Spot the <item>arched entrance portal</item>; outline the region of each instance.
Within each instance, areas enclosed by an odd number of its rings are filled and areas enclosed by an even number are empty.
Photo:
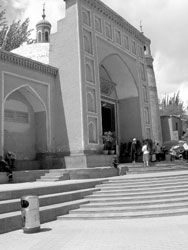
[[[25,159],[32,160],[36,158],[36,153],[43,152],[47,150],[47,135],[46,108],[44,103],[32,88],[26,85],[19,88],[10,93],[5,99],[4,106],[4,152],[11,151],[16,152],[17,159]]]
[[[133,76],[126,63],[122,59],[119,55],[115,54],[106,57],[100,64],[99,72],[100,76],[101,100],[102,124],[102,132],[110,131],[115,132],[116,136],[121,142],[125,142],[130,140],[134,137],[141,138],[142,133],[141,124],[141,120],[139,98],[138,90]]]

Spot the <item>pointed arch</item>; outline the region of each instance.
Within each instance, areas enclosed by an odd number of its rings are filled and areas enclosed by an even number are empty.
[[[5,150],[9,149],[15,151],[11,143],[15,140],[14,144],[18,146],[19,154],[19,158],[29,158],[33,156],[38,152],[47,150],[49,145],[49,122],[48,111],[45,103],[38,93],[28,84],[24,84],[10,91],[5,97],[3,101],[3,130],[5,133],[2,139],[2,144]],[[13,119],[5,120],[5,112],[9,115],[13,115]],[[21,145],[23,142],[23,138],[25,138],[24,140],[26,151]],[[27,119],[27,124],[23,125],[23,118]],[[20,118],[16,118],[15,114],[18,115],[25,116]],[[25,106],[25,112],[20,112],[20,108],[22,111]],[[9,110],[5,110],[7,105],[8,109]],[[20,153],[23,150],[23,154]]]
[[[136,83],[136,81],[132,72],[127,64],[119,54],[115,53],[111,54],[110,54],[103,59],[100,64],[100,70],[99,68],[100,74],[100,78],[102,78],[108,81],[110,81],[116,84],[116,89],[118,97],[118,99],[123,99],[129,97],[138,97],[138,87]]]
[[[26,84],[25,84],[23,85],[22,85],[10,91],[5,97],[3,101],[3,105],[5,103],[8,98],[13,92],[18,91],[23,89],[24,91],[24,88],[29,90],[29,92],[35,94],[33,95],[37,97],[37,101],[38,99],[43,106],[46,113],[47,112],[47,108],[46,105],[40,96],[30,85]],[[36,105],[33,103],[35,102],[31,103],[34,104],[31,106],[35,105],[35,109],[37,109]]]

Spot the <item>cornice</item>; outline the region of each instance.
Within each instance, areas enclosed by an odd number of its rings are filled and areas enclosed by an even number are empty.
[[[150,43],[150,39],[149,39],[143,35],[143,33],[138,30],[128,22],[122,17],[106,5],[102,2],[99,0],[81,0],[89,5],[105,17],[109,18],[112,21],[118,26],[125,30],[127,32],[132,35],[143,43]],[[67,1],[69,0],[64,0]]]
[[[0,60],[6,62],[7,62],[20,66],[24,67],[41,72],[47,74],[49,74],[55,76],[57,75],[58,69],[49,65],[46,65],[44,64],[31,59],[17,55],[13,53],[1,50],[0,51]]]

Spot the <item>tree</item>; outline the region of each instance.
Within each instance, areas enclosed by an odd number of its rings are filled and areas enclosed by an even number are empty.
[[[179,92],[178,92],[172,96],[165,96],[159,104],[160,115],[175,115],[180,116],[180,118],[188,119],[187,111],[187,107],[184,107],[184,103],[181,100],[179,96]]]
[[[4,18],[5,12],[5,10],[2,10],[0,13],[0,28],[6,24],[7,23],[5,17]],[[0,7],[1,7],[1,6],[0,5]]]
[[[183,139],[187,141],[188,143],[188,128],[183,136]]]
[[[160,115],[172,115],[179,116],[184,122],[184,129],[188,128],[188,107],[184,107],[184,103],[180,100],[179,93],[178,91],[177,93],[170,97],[171,96],[165,96],[159,104]]]
[[[31,43],[31,39],[29,39],[29,37],[31,33],[32,30],[28,30],[29,22],[29,18],[26,18],[25,21],[21,22],[21,20],[16,21],[12,21],[12,24],[9,26],[8,27],[7,22],[5,16],[6,11],[4,10],[0,12],[0,48],[6,50],[6,51],[10,51],[18,47],[25,42]]]

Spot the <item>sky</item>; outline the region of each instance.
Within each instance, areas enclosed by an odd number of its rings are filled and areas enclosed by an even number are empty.
[[[188,8],[188,0],[101,0],[107,5],[119,14],[136,28],[140,30],[140,22],[141,20],[143,33],[147,37],[151,40],[151,52],[154,59],[154,67],[159,99],[161,99],[166,95],[170,95],[179,91],[180,97],[186,107],[188,104],[188,34],[187,30],[188,24],[188,16],[187,12]],[[30,18],[30,28],[34,29],[36,24],[41,18],[44,0],[0,0],[0,5],[7,9],[7,19],[24,19],[28,17]],[[64,0],[45,0],[46,15],[46,19],[52,23],[52,33],[56,31],[57,21],[61,19],[65,16],[65,5]]]

